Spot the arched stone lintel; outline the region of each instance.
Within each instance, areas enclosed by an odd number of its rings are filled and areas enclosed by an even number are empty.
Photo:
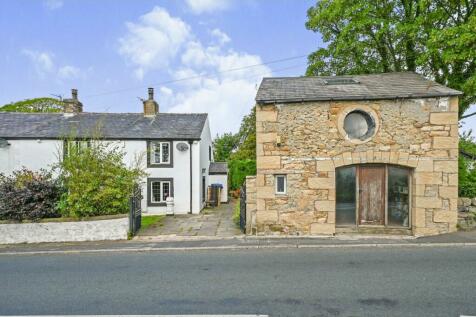
[[[418,156],[409,154],[408,152],[388,151],[376,151],[371,150],[364,152],[345,152],[330,158],[330,161],[332,161],[335,168],[348,165],[358,164],[373,163],[392,164],[399,165],[411,168],[416,168],[418,164],[419,158]],[[319,172],[319,160],[316,167]]]

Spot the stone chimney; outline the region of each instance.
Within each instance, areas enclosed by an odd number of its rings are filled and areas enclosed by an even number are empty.
[[[158,113],[159,109],[159,105],[158,104],[154,99],[154,88],[148,88],[148,95],[149,95],[148,99],[143,101],[144,115],[147,116],[154,116]]]
[[[77,89],[73,89],[71,90],[72,94],[72,98],[70,99],[63,99],[64,107],[64,113],[79,113],[83,111],[83,107],[82,103],[78,100],[78,93]]]

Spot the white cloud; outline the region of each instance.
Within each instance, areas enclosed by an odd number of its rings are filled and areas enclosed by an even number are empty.
[[[61,79],[73,79],[77,78],[82,77],[83,74],[81,70],[77,67],[70,65],[65,65],[67,66],[60,67],[58,70],[58,77]]]
[[[223,45],[231,41],[230,37],[225,33],[219,29],[217,27],[210,32],[212,36],[214,36],[217,40],[219,45]]]
[[[136,66],[135,74],[141,80],[145,73],[151,70],[169,66],[170,60],[174,58],[181,47],[189,37],[190,31],[190,27],[179,18],[172,17],[165,9],[156,6],[152,11],[140,17],[137,23],[127,22],[126,26],[128,30],[127,34],[123,37],[119,39],[119,53],[126,58],[127,61]]]
[[[157,95],[160,106],[160,111],[177,112],[181,113],[188,112],[208,113],[213,134],[233,131],[237,131],[243,116],[248,114],[253,105],[256,92],[256,85],[260,82],[262,77],[271,75],[271,71],[267,66],[263,65],[260,57],[246,52],[240,52],[223,45],[231,41],[230,37],[219,29],[209,31],[210,40],[205,42],[210,44],[206,45],[193,34],[189,25],[179,18],[173,17],[163,8],[155,7],[152,11],[140,17],[139,23],[127,23],[128,33],[120,39],[120,54],[135,67],[136,76],[140,78],[145,74],[154,70],[167,74],[177,81],[173,84],[161,86]],[[249,65],[259,65],[253,68]]]
[[[91,72],[92,68],[89,68],[86,73],[79,68],[75,66],[71,65],[57,66],[54,61],[54,54],[46,52],[45,52],[26,49],[22,50],[22,54],[28,57],[32,63],[35,70],[38,76],[43,79],[47,78],[51,79],[52,78],[59,80],[69,80],[79,78],[86,78],[87,72]]]
[[[231,5],[231,0],[186,0],[186,3],[193,13],[198,14],[206,13],[210,13],[218,11],[222,11],[228,9]]]
[[[22,54],[28,57],[33,64],[36,72],[40,77],[44,77],[48,74],[51,74],[54,70],[55,67],[53,61],[53,56],[51,53],[35,51],[26,49],[22,50]]]
[[[46,0],[44,1],[44,5],[47,9],[51,10],[55,10],[61,8],[63,5],[64,4],[62,0]]]

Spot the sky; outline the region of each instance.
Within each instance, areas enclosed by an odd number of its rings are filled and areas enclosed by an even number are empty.
[[[147,87],[153,87],[161,112],[209,113],[212,135],[238,131],[242,117],[253,107],[257,89],[264,76],[299,76],[305,73],[308,54],[325,45],[319,34],[305,29],[307,9],[315,4],[315,0],[94,0],[0,0],[0,105],[29,98],[51,96],[71,97],[71,88],[79,89],[79,98],[88,112],[142,112],[141,98],[147,98]],[[476,116],[466,120],[463,129],[476,128]],[[475,105],[467,112],[476,111]]]
[[[242,118],[253,107],[255,94],[263,76],[299,76],[305,74],[307,55],[322,45],[320,35],[305,29],[306,11],[315,1],[299,0],[185,0],[181,1],[125,0],[22,0],[14,1],[0,0],[0,105],[29,98],[58,95],[68,99],[72,87],[79,89],[79,98],[88,112],[142,112],[142,104],[139,98],[147,98],[147,87],[153,87],[161,112],[188,112],[209,113],[212,133],[237,132]]]

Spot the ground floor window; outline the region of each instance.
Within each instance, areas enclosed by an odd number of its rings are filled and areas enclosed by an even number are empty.
[[[409,227],[409,222],[410,208],[409,204],[410,200],[410,178],[411,170],[405,167],[380,164],[363,164],[343,167],[336,169],[336,225],[341,226],[372,225],[394,227]]]
[[[148,206],[165,206],[167,197],[173,197],[173,179],[169,178],[148,178]]]

